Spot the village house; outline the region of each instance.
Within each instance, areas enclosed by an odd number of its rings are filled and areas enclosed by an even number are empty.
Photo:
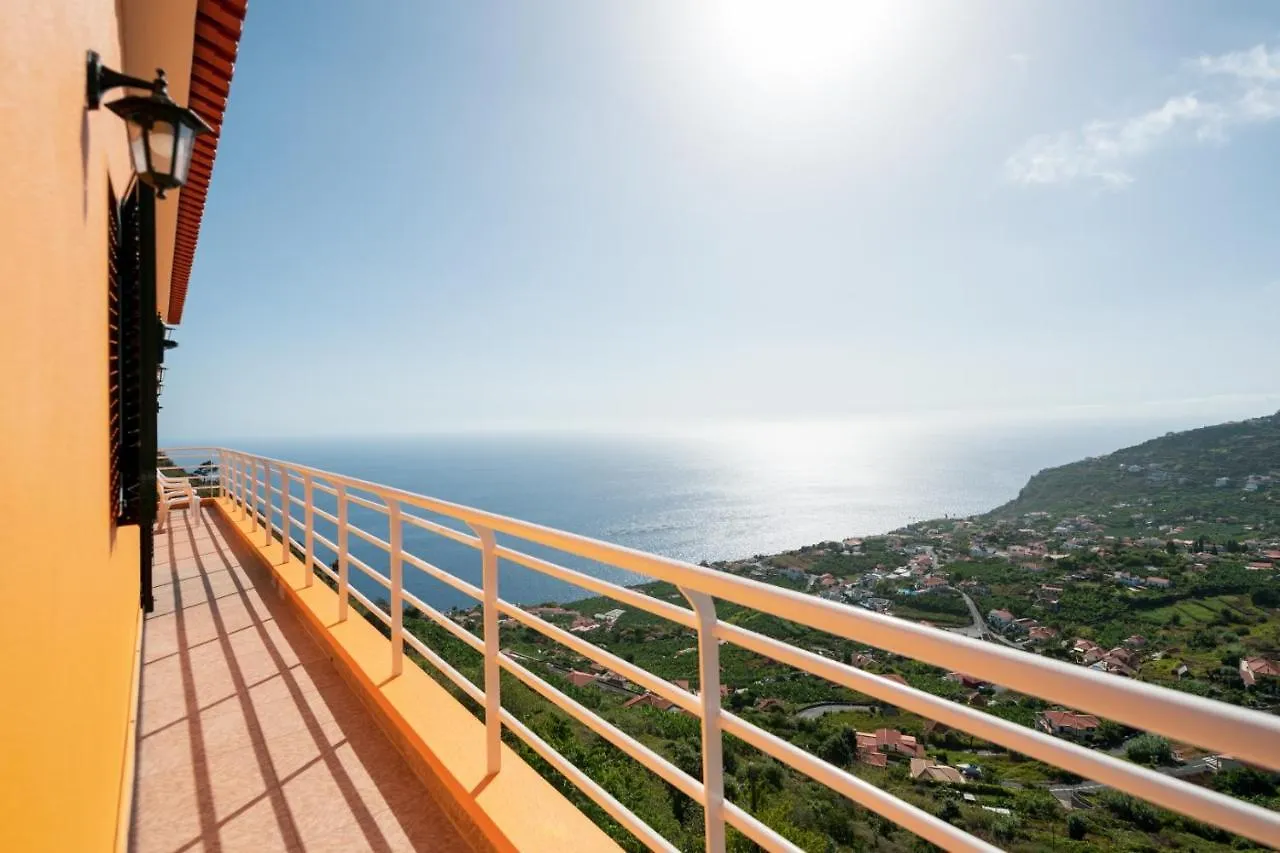
[[[886,768],[888,764],[888,755],[874,750],[859,750],[857,754],[857,760],[862,763],[875,767],[882,768]]]
[[[611,627],[624,615],[625,611],[620,608],[613,609],[603,613],[599,613],[595,614],[595,619],[602,623],[606,623]]]
[[[895,729],[881,728],[872,733],[856,732],[856,742],[858,751],[873,751],[900,754],[918,758],[923,758],[925,754],[924,749],[914,736],[905,734]]]
[[[942,764],[935,764],[924,758],[912,758],[910,762],[910,778],[927,781],[952,784],[963,784],[967,781],[958,769]]]
[[[681,712],[682,710],[669,700],[649,692],[643,694],[635,697],[622,704],[624,708],[650,707],[660,710]]]
[[[577,687],[585,687],[597,682],[598,678],[595,674],[574,670],[569,673],[568,678],[571,683]]]
[[[1056,607],[1060,600],[1064,590],[1063,587],[1051,585],[1043,584],[1037,588],[1035,595],[1036,599],[1041,603],[1049,606]]]
[[[1010,625],[1014,622],[1015,618],[1009,611],[1002,609],[991,609],[987,615],[987,621],[994,627],[1000,629],[1004,628]]]
[[[1075,739],[1088,738],[1100,725],[1099,719],[1095,715],[1079,714],[1064,710],[1053,710],[1043,712],[1037,719],[1037,727],[1048,733]]]
[[[1027,633],[1032,629],[1039,626],[1038,621],[1032,618],[1015,619],[1011,627],[1014,632],[1020,634]]]
[[[1028,631],[1028,637],[1029,641],[1035,643],[1046,642],[1055,638],[1058,634],[1057,630],[1048,626],[1038,625]]]
[[[1266,677],[1271,678],[1280,677],[1280,664],[1263,657],[1255,657],[1246,659],[1240,659],[1239,670],[1245,688],[1254,687],[1259,677]]]
[[[1100,648],[1097,644],[1090,640],[1083,638],[1077,638],[1074,643],[1072,649],[1075,654],[1079,656],[1083,656],[1093,650],[1099,650]]]
[[[1171,585],[1171,581],[1167,578],[1152,576],[1146,578],[1144,583],[1148,587],[1160,589],[1168,589]]]
[[[953,682],[970,689],[978,689],[986,685],[985,681],[961,672],[950,672],[944,676],[945,680]]]

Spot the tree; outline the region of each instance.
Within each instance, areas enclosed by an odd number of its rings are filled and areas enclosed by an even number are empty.
[[[825,760],[838,766],[845,766],[851,763],[856,753],[856,746],[850,744],[850,739],[846,734],[847,728],[827,737],[821,744],[818,751],[820,756]]]
[[[1167,541],[1165,546],[1166,552],[1170,555],[1176,555],[1178,551],[1177,545],[1171,540]]]
[[[1254,590],[1250,593],[1250,597],[1253,604],[1260,607],[1271,608],[1276,608],[1280,607],[1280,591],[1273,587],[1261,587]]]
[[[758,811],[760,794],[766,791],[779,789],[782,785],[783,777],[781,770],[775,763],[749,762],[744,769],[744,777],[747,786],[750,809],[753,813]]]
[[[1095,741],[1104,748],[1110,748],[1120,745],[1128,735],[1130,730],[1126,727],[1111,720],[1102,720],[1095,732]]]
[[[1144,734],[1130,741],[1126,747],[1126,756],[1136,763],[1154,765],[1172,763],[1172,750],[1169,743],[1165,738],[1151,734]]]

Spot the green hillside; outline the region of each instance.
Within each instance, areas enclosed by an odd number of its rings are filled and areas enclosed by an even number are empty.
[[[1268,416],[1174,433],[1108,454],[1041,471],[1032,477],[1016,499],[990,512],[989,517],[1002,518],[1045,511],[1055,516],[1081,514],[1127,523],[1138,512],[1156,523],[1230,526],[1242,529],[1276,528],[1280,519],[1280,413]]]

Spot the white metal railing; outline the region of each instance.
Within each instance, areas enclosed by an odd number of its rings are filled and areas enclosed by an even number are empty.
[[[1280,771],[1280,718],[1111,675],[709,569],[346,476],[224,448],[181,448],[161,451],[170,458],[213,458],[217,484],[268,547],[279,534],[282,559],[292,546],[304,555],[309,586],[319,570],[337,584],[341,619],[347,619],[353,597],[390,629],[393,672],[400,673],[406,643],[484,708],[488,770],[500,773],[500,736],[505,725],[653,851],[676,848],[502,707],[499,673],[503,669],[704,807],[706,850],[723,852],[727,823],[769,851],[800,849],[723,796],[722,734],[730,734],[921,837],[949,850],[984,851],[999,849],[720,707],[718,643],[725,641],[1172,810],[1274,847],[1280,847],[1280,814],[976,710],[716,619],[715,601],[724,600],[1071,707]],[[693,694],[499,597],[498,560],[506,560],[670,620],[697,632],[700,693]],[[704,777],[696,779],[499,650],[498,616],[507,616],[668,700],[701,720]],[[686,609],[497,543],[499,534],[675,584],[691,605]],[[479,588],[402,549],[405,522],[480,551],[483,581]],[[405,601],[483,656],[483,685],[474,685],[402,626]],[[482,604],[482,640],[403,588],[405,563]],[[349,552],[350,533],[388,553],[389,576],[382,575]],[[386,515],[390,537],[387,541],[349,522],[350,503]],[[383,611],[349,582],[352,565],[389,591],[390,612]],[[316,514],[337,527],[337,543],[314,532]],[[314,506],[316,490],[337,499],[336,514]],[[424,511],[467,525],[471,534],[413,513]],[[317,541],[336,556],[337,572],[314,554]],[[293,525],[302,525],[303,541],[292,538]],[[295,504],[303,509],[302,521],[291,517]]]

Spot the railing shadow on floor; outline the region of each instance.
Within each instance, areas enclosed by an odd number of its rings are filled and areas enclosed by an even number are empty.
[[[345,810],[358,830],[355,847],[375,851],[444,849],[451,825],[306,632],[272,591],[271,580],[218,514],[207,509],[199,513],[173,512],[166,530],[157,533],[156,591],[172,597],[173,610],[147,619],[172,619],[177,651],[148,661],[144,668],[142,701],[146,702],[148,683],[146,667],[176,655],[184,707],[183,717],[139,737],[139,752],[145,761],[149,739],[180,725],[186,725],[186,765],[193,778],[200,827],[196,837],[163,838],[154,833],[140,835],[136,812],[131,850],[164,850],[173,853],[195,848],[225,852],[233,848],[223,836],[227,826],[264,802],[268,803],[281,850],[302,850],[323,831],[311,829]],[[208,743],[207,715],[215,709],[218,714],[239,713],[247,729],[246,742],[236,748],[238,760],[255,765],[239,771],[259,780],[256,791],[241,791],[237,807],[220,814],[212,758],[219,745]],[[214,701],[201,703],[192,653],[216,642],[229,676],[228,689]],[[297,715],[295,735],[307,736],[299,766],[280,772],[272,755],[272,724],[285,714]],[[207,607],[214,638],[189,645],[188,621],[200,607]],[[165,791],[148,792],[147,767],[140,765],[135,809],[163,807]],[[300,778],[320,773],[328,783],[304,787],[339,792],[340,802],[307,800]],[[286,694],[265,708],[254,701],[253,691],[278,678]],[[345,747],[373,782],[362,789],[338,753]],[[248,624],[229,631],[227,616],[248,614]],[[247,662],[272,673],[256,680],[246,670]],[[424,827],[424,814],[434,811],[444,826]],[[305,691],[312,689],[327,719],[322,721]],[[248,849],[268,849],[259,838]]]

